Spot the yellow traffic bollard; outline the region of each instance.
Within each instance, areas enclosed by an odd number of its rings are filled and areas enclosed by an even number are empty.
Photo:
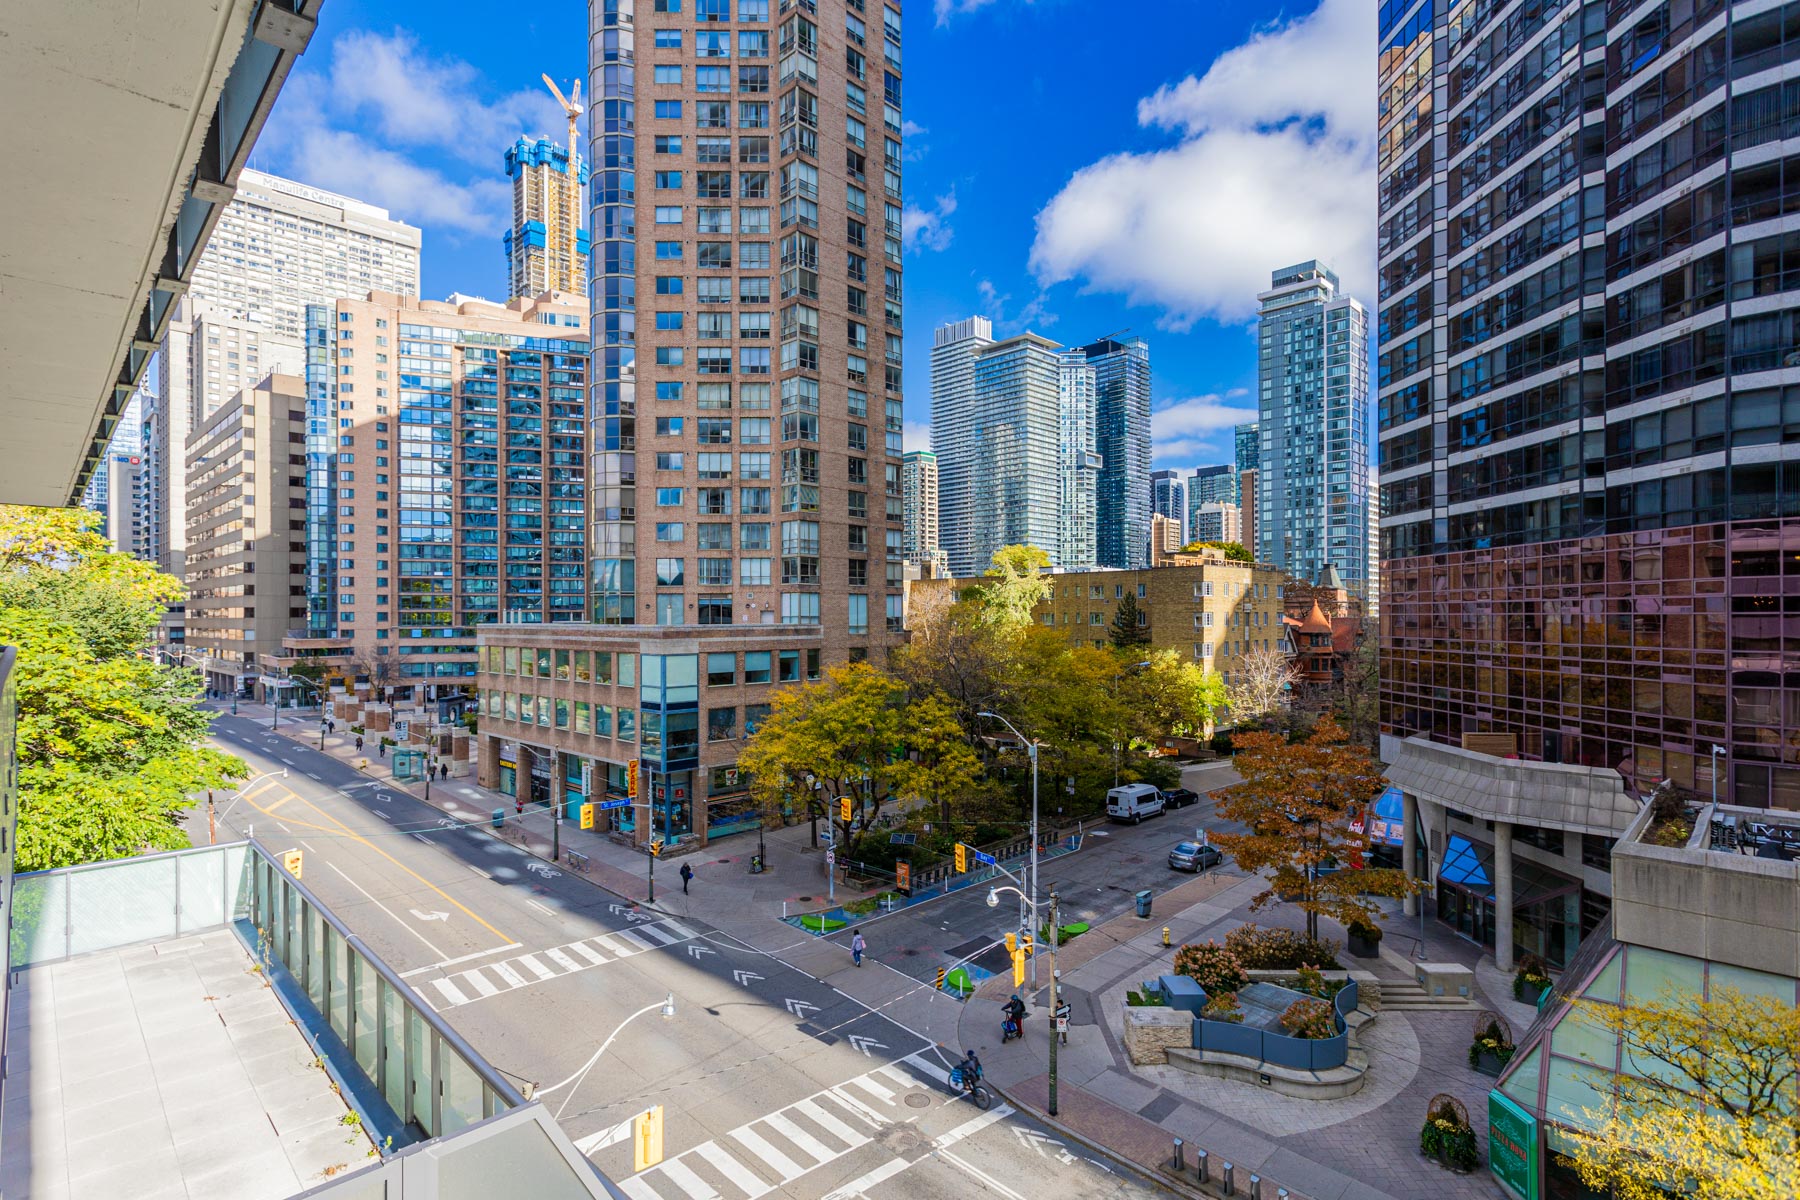
[[[1170,927],[1166,925],[1162,928],[1162,944],[1166,947],[1171,945],[1171,936]]]

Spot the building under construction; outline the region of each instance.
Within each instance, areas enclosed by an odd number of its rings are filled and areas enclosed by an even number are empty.
[[[505,152],[505,168],[513,186],[513,220],[504,238],[508,269],[508,289],[511,297],[534,297],[548,291],[587,294],[589,239],[582,215],[581,195],[588,178],[588,165],[577,161],[575,181],[571,184],[569,149],[546,138],[532,139],[521,137]]]

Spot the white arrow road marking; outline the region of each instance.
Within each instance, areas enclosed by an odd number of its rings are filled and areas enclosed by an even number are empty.
[[[410,909],[412,915],[417,919],[423,921],[447,921],[449,913],[441,911],[424,911],[417,909]]]
[[[696,944],[689,944],[686,948],[688,955],[698,961],[702,955],[707,955],[716,954],[716,951],[704,946]]]
[[[444,957],[444,952],[433,944],[411,924],[403,920],[334,864],[327,861],[326,865],[339,875],[357,891],[388,915],[399,925],[421,941],[440,959]]]
[[[868,1057],[874,1057],[870,1049],[887,1049],[887,1045],[868,1037],[853,1034],[848,1038],[853,1048]]]
[[[751,980],[765,980],[764,976],[745,970],[739,969],[733,971],[733,977],[739,985],[748,987]]]
[[[786,1008],[792,1015],[804,1019],[806,1014],[804,1010],[819,1011],[819,1006],[800,1000],[789,998],[785,1002]]]
[[[1013,1126],[1012,1131],[1021,1145],[1030,1148],[1040,1157],[1053,1157],[1064,1165],[1070,1165],[1076,1161],[1076,1156],[1070,1153],[1063,1142],[1039,1131],[1020,1126]]]
[[[609,912],[615,915],[619,915],[629,911],[628,907],[617,903],[611,903],[608,907]]]

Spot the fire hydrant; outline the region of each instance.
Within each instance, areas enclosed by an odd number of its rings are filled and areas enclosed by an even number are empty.
[[[1166,947],[1171,945],[1171,934],[1170,927],[1166,925],[1162,928],[1162,944]]]

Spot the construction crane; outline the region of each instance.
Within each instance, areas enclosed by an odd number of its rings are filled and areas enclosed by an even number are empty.
[[[580,291],[576,286],[578,256],[578,241],[577,232],[581,224],[578,139],[578,120],[584,110],[581,101],[581,81],[578,76],[572,87],[572,98],[565,98],[558,86],[547,74],[542,74],[542,79],[566,114],[568,125],[568,146],[569,158],[566,231],[567,247],[567,272],[564,278],[569,291]],[[550,230],[546,241],[554,243],[556,231]]]

